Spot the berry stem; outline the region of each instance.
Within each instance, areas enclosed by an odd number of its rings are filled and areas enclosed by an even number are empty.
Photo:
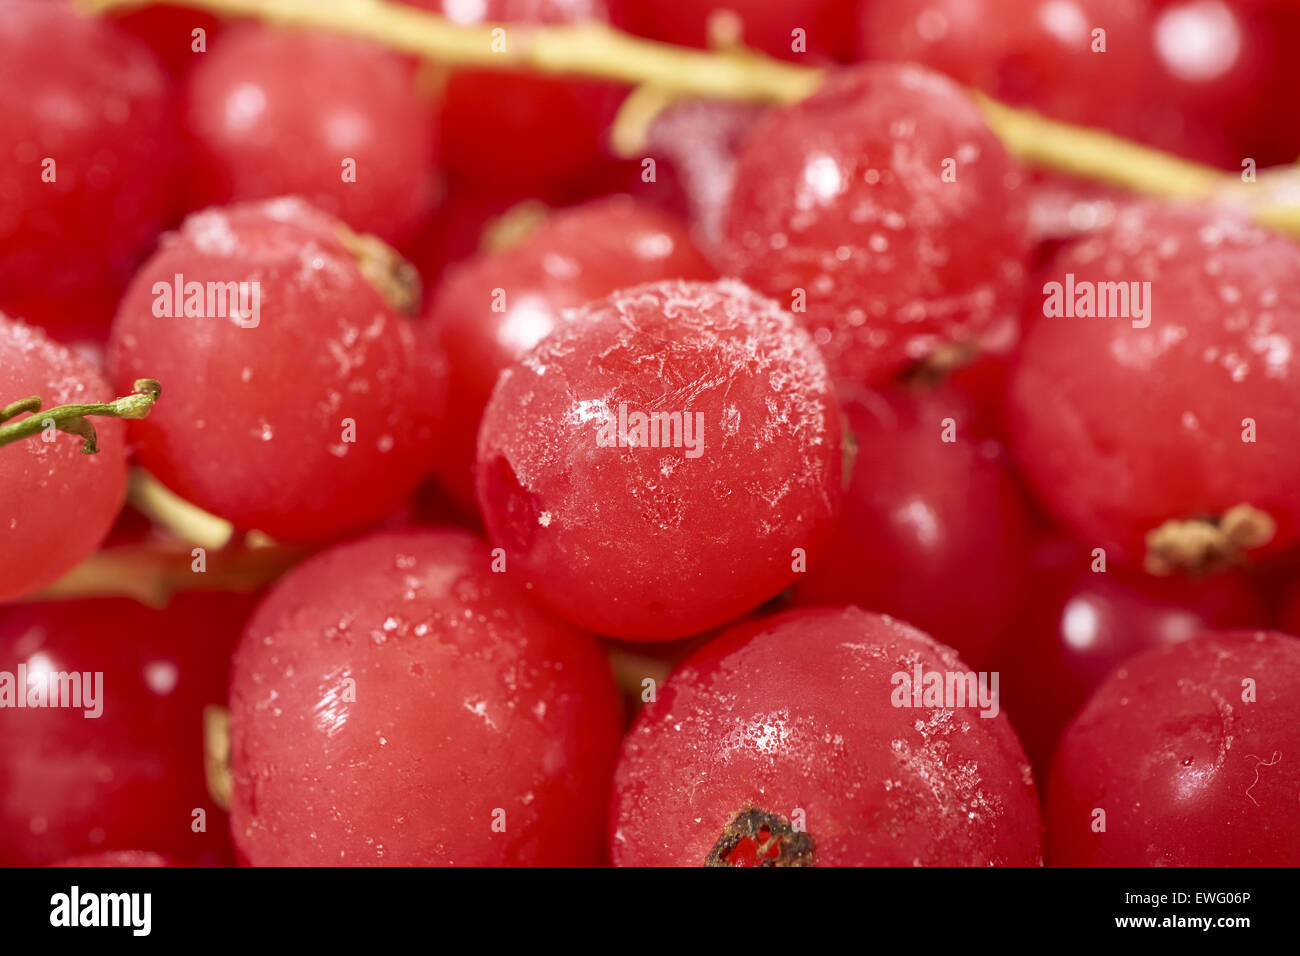
[[[146,471],[140,468],[133,468],[129,476],[128,499],[132,507],[158,525],[165,528],[181,541],[211,550],[218,550],[226,546],[234,536],[234,529],[230,522],[204,511],[172,492]]]
[[[635,37],[599,23],[552,26],[508,25],[460,26],[430,12],[384,0],[356,0],[321,3],[316,0],[179,0],[174,4],[230,17],[252,17],[281,24],[332,31],[360,37],[444,64],[578,75],[626,83],[648,92],[635,96],[616,132],[620,153],[632,152],[648,125],[647,108],[685,96],[790,104],[809,95],[821,84],[822,69],[779,61],[743,47],[709,51],[689,49]],[[1300,235],[1300,202],[1240,181],[1240,177],[1099,131],[1047,119],[1030,110],[1015,108],[975,93],[989,123],[1010,153],[1026,163],[1167,199],[1215,200],[1237,205],[1265,225],[1292,235]],[[97,12],[145,5],[152,0],[81,0],[84,7]]]
[[[229,812],[233,787],[233,777],[230,764],[229,712],[225,707],[210,705],[203,710],[205,778],[209,795],[222,810]]]
[[[52,426],[58,430],[83,438],[83,454],[94,454],[98,452],[96,432],[87,416],[139,419],[146,417],[150,409],[160,396],[161,386],[155,379],[140,379],[135,382],[133,393],[108,403],[70,404],[41,411],[42,400],[38,397],[27,398],[0,408],[0,432],[0,447],[41,433]],[[28,417],[17,421],[8,421],[21,413],[30,413]]]

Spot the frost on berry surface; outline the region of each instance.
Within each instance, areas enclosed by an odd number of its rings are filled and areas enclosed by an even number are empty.
[[[905,619],[958,650],[966,660],[983,666],[1019,606],[1027,586],[1030,530],[1026,505],[996,442],[966,437],[975,432],[969,411],[958,426],[952,398],[944,394],[875,393],[842,389],[839,393],[857,447],[839,524],[825,551],[795,583],[794,596],[798,604],[852,604]],[[952,440],[945,440],[944,422],[954,422]]]
[[[441,366],[409,320],[397,311],[368,275],[379,263],[370,252],[359,254],[340,223],[299,200],[284,199],[205,210],[191,215],[138,272],[120,305],[109,347],[109,363],[119,383],[147,375],[164,383],[165,400],[130,430],[139,462],[179,495],[245,529],[255,528],[283,540],[322,539],[373,523],[400,505],[429,467],[443,392]],[[206,296],[199,315],[159,316],[159,300],[171,301],[177,274],[187,283],[253,283],[260,294],[260,317],[209,314]]]
[[[0,865],[44,865],[75,855],[146,848],[187,863],[209,865],[234,862],[225,816],[207,792],[204,764],[204,709],[226,700],[228,662],[252,600],[240,594],[179,595],[163,610],[148,609],[134,600],[117,598],[33,603],[0,609],[0,670],[14,675],[24,665],[29,676],[81,673],[83,689],[93,689],[101,715],[87,719],[84,706],[5,709],[0,747]],[[195,830],[195,809],[203,809],[203,828]],[[99,672],[103,680],[86,678]]]
[[[203,56],[187,80],[185,127],[191,146],[187,180],[191,208],[291,194],[302,196],[359,231],[375,234],[393,243],[408,239],[430,217],[437,200],[434,97],[416,84],[413,65],[395,53],[357,39],[307,31],[244,26],[228,33]],[[346,180],[344,162],[351,161],[355,175]]]
[[[1042,863],[1042,833],[1037,798],[1027,761],[1005,715],[981,718],[978,709],[892,706],[893,674],[921,668],[946,672],[969,669],[952,650],[902,622],[855,608],[808,608],[732,629],[688,658],[641,714],[625,739],[616,773],[610,832],[612,862],[621,865],[701,865],[733,817],[751,807],[789,823],[797,809],[803,812],[814,865],[1036,865]]]
[[[1026,338],[1008,392],[1011,440],[1023,470],[1045,505],[1083,540],[1111,549],[1111,557],[1138,563],[1149,550],[1147,535],[1168,522],[1204,519],[1212,524],[1241,504],[1264,514],[1262,529],[1277,525],[1269,543],[1245,548],[1247,556],[1280,551],[1300,539],[1300,427],[1294,411],[1300,404],[1300,292],[1294,279],[1300,267],[1300,245],[1224,212],[1144,206],[1122,210],[1111,227],[1066,248],[1040,275],[1041,282],[1106,283],[1150,283],[1148,327],[1134,327],[1148,319],[1044,316],[1045,296],[1036,289],[1026,300]]]
[[[4,81],[0,86],[0,123],[4,147],[0,154],[0,308],[56,329],[101,331],[111,315],[111,301],[172,213],[177,149],[171,129],[172,108],[165,74],[145,45],[103,18],[90,17],[66,0],[4,0],[0,5],[0,63],[4,63]]]
[[[485,252],[449,271],[434,297],[427,318],[449,363],[447,441],[435,467],[443,484],[462,502],[472,507],[474,499],[472,471],[480,418],[500,373],[552,331],[567,311],[624,288],[662,279],[713,279],[717,273],[693,244],[684,224],[667,214],[625,196],[613,196],[552,213],[516,246],[495,253]]]
[[[52,582],[95,550],[109,531],[121,507],[126,487],[126,451],[124,423],[118,419],[95,418],[93,422],[98,440],[99,454],[83,454],[83,439],[57,431],[49,442],[42,433],[3,447],[0,460],[0,542],[0,601],[22,596]],[[41,398],[44,410],[65,404],[107,402],[116,397],[99,371],[79,355],[51,341],[43,331],[0,314],[0,407],[34,396]],[[23,414],[10,420],[15,423],[30,416]]]
[[[1275,632],[1241,631],[1206,635],[1146,652],[1123,665],[1100,687],[1063,735],[1047,785],[1046,811],[1049,828],[1049,861],[1063,865],[1295,866],[1300,863],[1300,814],[1295,813],[1300,784],[1300,639]],[[1097,825],[1099,810],[1104,811],[1104,830]]]
[[[943,346],[978,348],[985,339],[1000,345],[1015,334],[1015,313],[1028,251],[1025,200],[1019,168],[1010,160],[968,94],[941,75],[910,65],[870,64],[835,73],[809,99],[766,115],[752,129],[737,162],[736,177],[723,227],[729,267],[741,278],[799,313],[838,378],[877,383],[923,361]]]
[[[596,864],[603,858],[603,833],[590,821],[604,818],[619,729],[618,703],[607,662],[593,639],[551,618],[533,604],[512,573],[494,573],[487,545],[464,531],[442,530],[380,534],[324,552],[294,570],[274,588],[250,621],[232,665],[231,722],[234,793],[231,828],[241,855],[255,865]],[[499,811],[504,830],[493,829]]]
[[[713,283],[667,281],[624,290],[579,310],[501,377],[486,411],[479,437],[476,488],[488,533],[557,612],[591,630],[617,637],[659,639],[685,636],[725,622],[777,593],[794,579],[794,549],[821,550],[842,498],[840,413],[823,362],[808,336],[781,308],[732,279]],[[678,415],[700,445],[692,451],[681,430],[637,433],[632,413]]]
[[[767,109],[759,104],[702,99],[684,99],[672,103],[656,116],[647,130],[647,148],[653,155],[666,157],[676,172],[686,197],[692,223],[701,244],[711,254],[721,246],[722,224],[735,176],[737,156],[747,133]]]

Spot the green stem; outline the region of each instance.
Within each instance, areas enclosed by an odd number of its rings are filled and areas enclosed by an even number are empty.
[[[74,404],[59,406],[41,412],[41,398],[35,397],[27,398],[0,408],[0,422],[8,422],[0,426],[0,447],[41,433],[51,426],[61,431],[83,438],[83,454],[94,454],[98,452],[96,432],[88,416],[139,419],[146,417],[150,409],[160,396],[161,386],[157,381],[150,379],[135,380],[133,393],[108,403]],[[23,413],[30,413],[29,417],[10,422],[10,418]]]

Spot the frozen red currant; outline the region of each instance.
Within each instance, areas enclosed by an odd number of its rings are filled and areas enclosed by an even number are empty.
[[[732,629],[688,658],[646,707],[625,739],[615,776],[610,853],[615,865],[1036,865],[1042,862],[1042,826],[1030,768],[1006,717],[973,701],[955,707],[907,690],[918,675],[938,674],[941,682],[968,669],[953,651],[901,622],[853,608],[798,609]]]
[[[1065,733],[1053,763],[1046,796],[1049,861],[1059,865],[1300,866],[1300,816],[1294,808],[1300,787],[1300,764],[1293,758],[1300,749],[1300,639],[1274,632],[1237,632],[1205,635],[1149,651],[1125,663],[1101,686]]]
[[[488,193],[507,188],[515,192],[549,195],[571,188],[610,162],[606,134],[625,91],[617,85],[588,80],[500,70],[457,68],[446,74],[441,103],[440,128],[444,164],[453,188],[469,188]],[[558,25],[609,20],[604,0],[482,0],[466,3],[455,0],[407,0],[413,5],[428,8],[461,25],[504,24],[506,45],[527,43],[524,30],[513,30],[511,25]]]
[[[499,252],[481,254],[448,274],[432,303],[429,315],[450,365],[448,396],[448,441],[438,459],[438,475],[457,499],[472,505],[474,498],[472,472],[480,417],[500,373],[541,340],[559,322],[564,311],[625,288],[660,279],[712,279],[717,274],[694,247],[684,225],[669,216],[621,195],[553,213],[519,244]]]
[[[351,227],[396,243],[407,239],[431,214],[437,198],[434,97],[418,88],[411,64],[394,53],[351,38],[302,31],[247,27],[223,36],[192,73],[187,86],[186,127],[193,146],[189,177],[192,207],[296,194],[345,221]]]
[[[476,482],[481,511],[491,538],[532,583],[538,595],[569,619],[603,635],[644,639],[678,638],[726,622],[780,591],[824,544],[839,507],[841,494],[840,412],[824,365],[809,337],[780,307],[731,279],[715,283],[669,281],[623,290],[580,310],[500,377],[480,428]]]
[[[843,402],[856,445],[856,455],[839,525],[827,549],[795,587],[795,599],[802,604],[851,604],[903,618],[956,649],[967,660],[982,666],[1020,603],[1028,572],[1029,523],[1024,502],[995,443],[969,438],[956,418],[941,414],[948,407],[902,396],[861,393]]]
[[[614,22],[625,30],[660,41],[703,48],[737,39],[747,46],[781,58],[791,60],[846,58],[851,54],[853,15],[857,0],[610,0]]]
[[[1243,573],[1221,573],[1198,578],[1160,577],[1116,569],[1094,570],[1096,559],[1073,542],[1052,541],[1041,546],[1033,567],[1034,588],[997,656],[1002,701],[1035,767],[1045,771],[1062,730],[1098,685],[1122,662],[1149,648],[1183,640],[1208,630],[1261,625],[1265,615],[1261,600]]]
[[[938,74],[909,65],[871,64],[832,74],[814,96],[762,118],[751,131],[739,159],[723,232],[732,266],[743,279],[801,315],[837,377],[876,383],[935,356],[940,350],[977,349],[984,337],[1002,343],[1011,336],[1028,247],[1021,176],[965,91]]]
[[[374,238],[361,237],[299,200],[275,200],[193,213],[140,270],[119,307],[108,355],[117,380],[127,382],[146,374],[165,383],[166,398],[132,433],[139,462],[177,494],[245,529],[257,529],[282,540],[324,539],[375,522],[404,502],[431,464],[433,425],[440,412],[442,394],[431,349],[422,348],[413,324],[395,308],[414,309],[413,270]]]
[[[0,162],[0,308],[43,325],[65,338],[104,328],[111,317],[113,299],[173,211],[176,182],[172,109],[165,75],[146,46],[107,20],[89,17],[64,0],[4,0],[0,5],[0,61],[5,64],[0,93],[0,129],[4,130]]]
[[[177,598],[162,612],[120,598],[24,605],[0,610],[0,672],[11,675],[16,687],[0,683],[0,695],[21,694],[25,707],[6,699],[0,717],[0,863],[40,865],[77,855],[146,847],[188,862],[211,864],[232,860],[226,817],[207,792],[204,767],[204,708],[225,701],[227,663],[252,600],[241,596],[218,594]]]
[[[1150,570],[1205,569],[1284,549],[1300,540],[1300,430],[1293,411],[1300,403],[1300,377],[1295,372],[1300,346],[1300,248],[1291,241],[1223,213],[1168,207],[1133,207],[1122,212],[1110,228],[1067,248],[1045,271],[1025,306],[1026,340],[1009,387],[1011,439],[1023,469],[1050,512],[1071,527],[1085,544],[1110,549],[1113,560],[1147,563]]]
[[[1235,168],[1249,155],[1260,165],[1293,161],[1300,146],[1288,115],[1287,95],[1297,81],[1293,59],[1285,55],[1300,23],[1294,4],[1272,0],[1159,0],[1135,3],[1121,0],[865,0],[859,11],[859,49],[866,58],[915,61],[1012,104],[1027,106],[1058,119],[1105,129],[1207,162]]]
[[[609,781],[619,734],[618,701],[606,659],[593,640],[536,609],[512,572],[494,573],[501,565],[485,544],[465,531],[439,530],[380,534],[324,552],[294,570],[274,588],[251,620],[233,662],[230,718],[233,780],[232,831],[240,854],[254,865],[596,864],[602,860]]]
[[[917,62],[1011,104],[1031,107],[1049,116],[1079,124],[1114,129],[1136,128],[1151,109],[1142,97],[1144,81],[1151,73],[1150,28],[1152,19],[1146,3],[1115,0],[865,0],[859,8],[859,49],[864,58]]]
[[[51,429],[0,447],[0,601],[18,597],[49,584],[95,550],[107,534],[121,508],[126,486],[126,449],[123,423],[115,418],[93,418],[99,453],[85,455],[83,438]],[[99,371],[77,354],[50,341],[40,330],[0,315],[0,409],[27,398],[40,398],[43,410],[62,405],[107,402],[115,397]],[[41,411],[16,413],[8,422],[17,423]]]

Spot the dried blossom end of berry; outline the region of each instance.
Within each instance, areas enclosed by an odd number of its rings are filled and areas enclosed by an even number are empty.
[[[1268,544],[1276,534],[1276,522],[1270,515],[1247,504],[1240,504],[1229,509],[1216,521],[1204,519],[1168,520],[1145,536],[1147,548],[1144,565],[1148,573],[1166,576],[1181,570],[1202,573],[1244,563],[1247,552]]]
[[[418,315],[421,304],[421,286],[418,271],[394,249],[376,236],[355,232],[340,223],[335,228],[342,243],[355,258],[362,276],[377,289],[393,309],[404,315],[413,316]]]
[[[754,807],[748,807],[737,814],[727,826],[706,859],[705,866],[716,867],[754,866],[773,867],[806,867],[814,865],[813,842],[809,834],[794,829],[789,820]]]
[[[927,386],[933,387],[942,384],[951,374],[975,361],[979,354],[979,350],[976,344],[969,342],[952,342],[937,346],[932,352],[915,365],[901,373],[900,378],[904,385]]]

